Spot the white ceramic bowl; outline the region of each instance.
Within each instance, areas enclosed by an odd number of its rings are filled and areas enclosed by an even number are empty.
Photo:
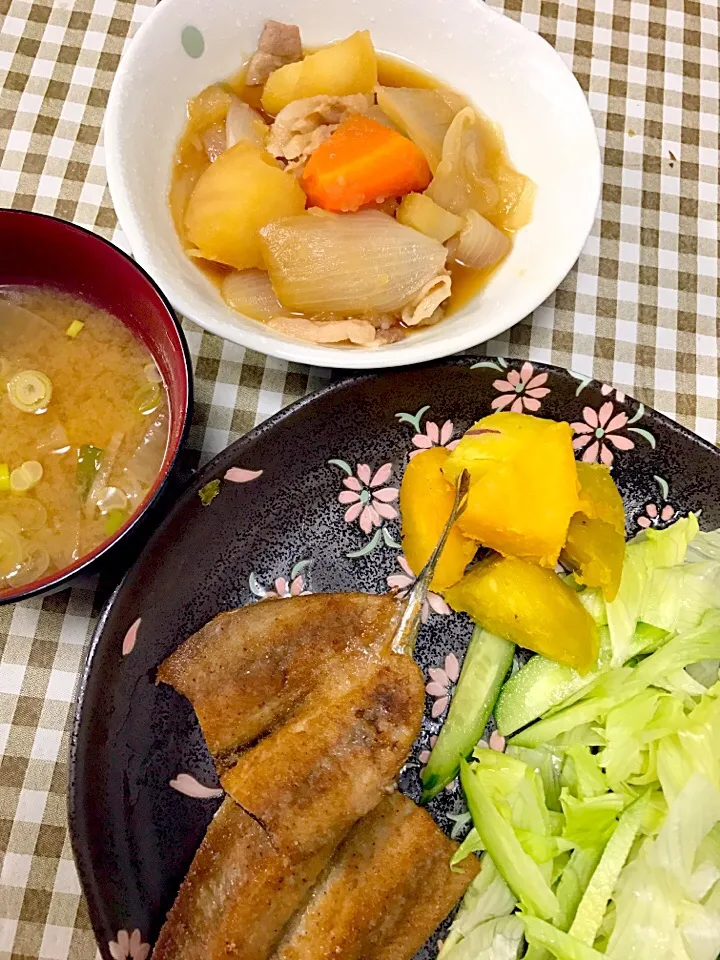
[[[265,354],[309,364],[341,368],[379,368],[431,360],[461,351],[503,332],[527,315],[553,292],[577,259],[594,221],[601,185],[601,162],[593,120],[580,86],[556,52],[540,37],[476,0],[261,0],[163,0],[140,29],[120,65],[108,105],[105,136],[106,161],[112,200],[135,257],[162,287],[175,307],[206,330]],[[215,288],[184,255],[169,216],[167,193],[173,151],[185,121],[185,102],[209,84],[235,72],[252,51],[266,17],[299,24],[305,45],[321,45],[367,27],[377,49],[411,61],[472,98],[482,112],[502,126],[513,165],[538,184],[532,222],[518,233],[511,255],[475,299],[439,324],[382,349],[322,346],[293,341],[228,308]],[[184,50],[194,42],[193,57]]]

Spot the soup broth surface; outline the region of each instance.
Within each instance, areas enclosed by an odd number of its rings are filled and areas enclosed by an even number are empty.
[[[112,536],[141,505],[161,469],[168,438],[168,405],[164,383],[148,350],[120,320],[82,300],[62,292],[38,287],[0,287],[0,591],[28,583],[69,566]]]

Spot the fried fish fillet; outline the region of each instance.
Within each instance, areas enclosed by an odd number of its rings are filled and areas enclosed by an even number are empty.
[[[402,613],[402,603],[389,595],[345,594],[316,594],[260,603],[219,615],[186,641],[158,668],[157,681],[169,684],[190,700],[198,717],[208,747],[221,771],[232,765],[233,753],[287,720],[325,673],[327,667],[337,655],[356,650],[388,650]]]
[[[375,809],[353,827],[315,888],[307,905],[291,922],[274,956],[274,960],[377,960],[405,960],[412,957],[456,904],[479,869],[479,862],[473,857],[466,859],[458,872],[451,872],[449,862],[458,845],[443,834],[427,813],[401,794],[395,793],[382,800]]]
[[[209,827],[171,909],[153,952],[153,960],[268,960],[289,919],[306,902],[312,887],[334,853],[335,843],[321,849],[304,861],[292,861],[274,847],[263,828],[227,797]]]
[[[221,779],[227,793],[266,828],[271,839],[280,850],[293,850],[301,858],[331,842],[337,842],[352,824],[371,810],[394,783],[420,730],[425,698],[423,675],[413,659],[405,655],[358,652],[335,658],[332,671],[314,689],[291,719],[241,756],[235,766]]]

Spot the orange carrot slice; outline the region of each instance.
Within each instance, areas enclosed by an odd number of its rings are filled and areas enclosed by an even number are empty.
[[[424,154],[412,141],[375,120],[363,115],[352,115],[341,123],[327,141],[314,151],[301,178],[301,184],[311,204],[330,211],[344,212],[355,211],[364,205],[390,197],[398,197],[414,191],[422,191],[429,185],[432,175]]]

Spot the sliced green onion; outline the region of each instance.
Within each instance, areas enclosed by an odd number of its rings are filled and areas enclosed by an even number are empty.
[[[40,371],[32,370],[24,370],[12,377],[7,385],[10,402],[18,409],[27,413],[44,413],[49,405],[52,395],[53,388],[50,379]]]
[[[162,375],[156,364],[153,361],[145,365],[144,371],[147,382],[162,384]]]
[[[121,528],[127,517],[127,511],[119,509],[112,509],[104,516],[103,529],[106,536],[112,536]]]
[[[84,323],[78,320],[73,320],[70,324],[65,332],[69,338],[74,338],[78,336],[78,335],[84,327]]]
[[[0,463],[0,492],[5,492],[10,490],[10,474],[9,465],[6,463]]]
[[[79,447],[76,474],[76,480],[82,502],[86,500],[103,458],[104,450],[91,444],[86,444]]]
[[[25,492],[33,487],[42,479],[43,473],[43,466],[37,461],[26,461],[10,473],[10,487],[13,492]]]
[[[133,404],[138,411],[143,415],[147,415],[152,413],[157,409],[160,404],[162,396],[162,391],[159,383],[155,382],[148,382],[139,388],[136,392],[133,398]]]

